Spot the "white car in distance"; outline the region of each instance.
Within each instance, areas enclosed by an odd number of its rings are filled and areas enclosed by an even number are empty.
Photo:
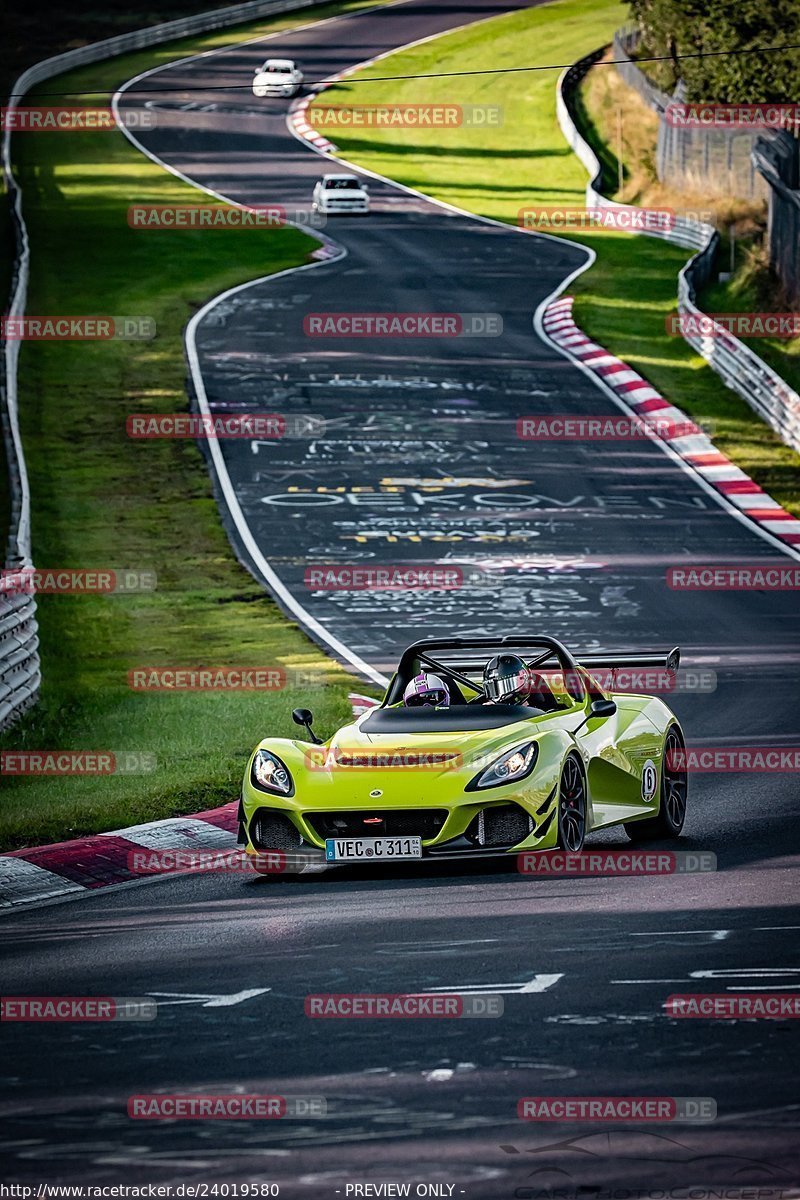
[[[296,95],[302,85],[304,78],[303,74],[297,67],[293,60],[285,59],[268,59],[254,72],[253,87],[253,94],[258,97],[292,97]]]
[[[356,176],[351,174],[325,174],[315,185],[312,197],[312,208],[315,212],[333,215],[338,214],[365,214],[369,212],[370,203],[367,184]]]

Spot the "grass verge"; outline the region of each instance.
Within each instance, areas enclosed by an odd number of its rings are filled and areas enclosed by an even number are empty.
[[[441,103],[503,106],[503,125],[348,130],[326,124],[325,131],[347,159],[453,204],[489,217],[517,224],[519,209],[528,206],[583,206],[586,173],[560,133],[555,114],[557,70],[454,77],[443,72],[482,71],[491,60],[510,68],[570,63],[608,41],[627,16],[627,9],[611,0],[601,0],[588,12],[582,0],[556,0],[541,7],[501,16],[396,54],[358,74],[358,83],[343,82],[325,92],[317,104]],[[592,337],[636,368],[673,402],[713,432],[716,445],[787,508],[800,516],[800,457],[788,448],[680,337],[666,335],[665,319],[675,310],[678,272],[686,261],[686,252],[651,239],[610,232],[588,232],[568,235],[598,252],[595,266],[572,283],[577,323]],[[595,145],[611,181],[617,178],[616,142],[617,74],[605,66],[591,73],[590,80],[616,89],[609,100],[585,88],[582,95],[585,136]],[[643,202],[640,194],[648,175],[652,116],[631,92],[642,110],[623,122],[623,152],[635,152],[626,167],[623,198]],[[705,199],[682,195],[676,207],[708,209]],[[423,75],[437,71],[436,79],[379,80],[380,75]],[[749,220],[748,206],[728,207],[734,219]],[[667,204],[668,197],[650,192],[646,202]]]
[[[168,0],[156,10],[146,6],[137,8],[124,0],[112,0],[100,10],[91,6],[68,10],[50,0],[15,12],[13,26],[5,31],[8,35],[0,45],[0,86],[4,102],[14,82],[25,68],[50,56],[94,42],[199,12],[196,0]],[[175,41],[117,59],[93,69],[86,87],[99,90],[97,96],[92,90],[91,101],[94,105],[102,94],[142,70],[170,61],[182,55],[233,44],[247,36],[256,37],[263,33],[275,32],[338,13],[373,6],[382,0],[347,0],[247,24]],[[4,181],[0,180],[0,286],[4,312],[11,291],[13,263],[16,250],[14,230]],[[0,446],[0,559],[5,550],[10,518],[7,470]],[[42,91],[49,93],[72,89],[70,83],[56,78],[43,85]],[[43,103],[72,105],[76,97],[56,95],[47,95]],[[215,10],[220,6],[211,2],[208,7]]]
[[[317,244],[297,230],[144,232],[129,229],[125,214],[132,201],[161,204],[203,202],[201,194],[143,157],[116,131],[17,136],[14,149],[32,247],[29,314],[99,313],[152,316],[159,331],[154,342],[25,343],[20,356],[21,424],[33,495],[34,559],[38,567],[127,568],[156,572],[158,590],[136,595],[41,596],[39,605],[44,681],[40,705],[0,738],[2,748],[132,750],[156,755],[157,769],[146,774],[64,778],[4,777],[0,819],[0,845],[5,849],[213,807],[236,798],[245,757],[260,736],[290,733],[293,705],[313,707],[320,730],[330,729],[350,714],[346,693],[353,682],[291,624],[235,560],[222,528],[204,460],[193,442],[132,441],[125,435],[128,412],[169,412],[187,409],[182,333],[187,320],[206,299],[239,282],[304,262]],[[282,666],[319,680],[319,684],[275,692],[139,692],[128,689],[127,671],[140,666]],[[156,62],[298,23],[297,17],[250,26],[93,66],[56,80],[57,89],[79,93],[71,102],[104,102],[119,83]],[[317,18],[353,6],[315,10]]]

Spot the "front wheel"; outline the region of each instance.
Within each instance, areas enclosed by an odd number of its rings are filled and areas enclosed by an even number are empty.
[[[665,739],[662,766],[659,811],[655,817],[628,823],[624,827],[627,834],[632,841],[637,842],[651,839],[676,837],[680,835],[685,821],[687,804],[688,782],[685,758],[685,746],[678,727],[673,725],[668,731]]]
[[[574,754],[570,754],[565,761],[561,773],[558,796],[558,847],[570,853],[578,853],[582,850],[586,831],[587,791],[582,765]]]

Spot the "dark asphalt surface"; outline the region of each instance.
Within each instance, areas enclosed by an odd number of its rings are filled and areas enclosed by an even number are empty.
[[[440,1184],[471,1200],[552,1195],[663,1195],[663,1189],[726,1187],[725,1196],[796,1194],[799,1181],[796,1021],[675,1021],[662,1006],[672,992],[797,988],[797,782],[792,775],[706,776],[693,778],[684,848],[716,853],[718,872],[656,879],[530,879],[503,863],[397,869],[388,875],[343,871],[310,880],[246,881],[234,876],[166,879],[12,915],[3,921],[3,994],[162,995],[156,1022],[136,1025],[5,1025],[0,1147],[9,1181],[84,1183],[276,1181],[285,1196],[334,1197],[359,1183]],[[301,596],[316,618],[371,663],[382,665],[419,632],[542,627],[574,644],[685,645],[692,660],[719,671],[716,693],[678,696],[674,704],[693,744],[798,744],[797,609],[792,595],[670,593],[663,576],[670,562],[777,558],[776,552],[730,517],[652,446],[524,444],[514,436],[515,416],[537,412],[611,412],[604,395],[536,339],[529,322],[536,305],[582,258],[574,248],[480,225],[375,185],[376,213],[367,220],[336,220],[328,228],[348,257],[250,289],[203,325],[198,346],[213,407],[312,412],[346,422],[325,445],[223,446],[248,521],[279,573],[300,594],[307,561],[430,561],[433,555],[494,564],[498,587],[443,598]],[[194,179],[239,200],[302,202],[325,164],[287,135],[281,104],[267,101],[268,117],[245,96],[153,132],[147,146]],[[317,76],[504,6],[418,2],[331,23],[269,43]],[[502,313],[504,336],[478,342],[308,345],[301,315],[331,309]],[[496,1021],[311,1021],[302,1006],[308,992],[407,992],[476,989],[502,991],[506,1014]],[[713,1125],[528,1125],[514,1115],[522,1095],[713,1096],[720,1114]],[[128,1096],[154,1091],[263,1092],[326,1097],[328,1118],[274,1122],[135,1122],[125,1116]],[[249,77],[265,48],[251,45],[158,74],[172,88],[183,82],[190,102],[222,103],[201,86]],[[628,845],[613,830],[594,839],[605,847]],[[223,1007],[209,1000],[267,988]],[[307,503],[318,495],[342,497],[342,504]],[[379,440],[363,437],[365,413]],[[440,434],[455,419],[465,432]]]
[[[387,667],[415,631],[451,631],[453,598],[438,596],[435,615],[425,594],[403,598],[401,613],[392,593],[370,593],[371,618],[364,620],[362,595],[308,592],[303,581],[308,562],[432,562],[447,556],[485,558],[486,549],[539,554],[540,531],[519,518],[528,501],[482,506],[470,484],[457,484],[445,500],[409,485],[382,484],[383,478],[438,480],[448,474],[487,478],[493,490],[511,476],[504,466],[510,449],[528,456],[509,419],[508,397],[515,391],[525,414],[531,394],[545,398],[544,386],[531,381],[531,315],[535,304],[585,259],[582,250],[555,242],[526,239],[527,273],[520,275],[521,238],[443,210],[380,182],[371,182],[372,216],[329,220],[326,230],[348,257],[256,286],[214,308],[198,332],[198,347],[209,404],[215,409],[311,413],[333,423],[331,438],[221,447],[249,526],[274,568],[312,615],[361,657]],[[124,94],[123,107],[157,106],[158,127],[141,138],[148,149],[204,186],[244,203],[308,206],[316,178],[335,167],[298,142],[286,129],[286,102],[256,103],[252,96],[202,90],[247,80],[263,51],[258,45],[149,76]],[[301,62],[308,78],[319,79],[413,39],[521,5],[406,4],[278,39],[271,47]],[[303,335],[303,318],[308,311],[370,311],[497,312],[501,307],[505,330],[501,338],[320,340]],[[456,601],[460,627],[483,626],[490,607],[505,621],[518,615],[518,598],[503,583],[492,594],[461,591]],[[536,347],[550,377],[565,364],[556,353]],[[517,293],[528,272],[536,281],[536,295],[520,307]],[[293,496],[289,488],[344,489],[318,503],[315,494]],[[202,107],[221,105],[225,112],[185,113],[173,109],[185,100]],[[153,95],[163,81],[170,91]]]
[[[578,246],[460,217],[381,182],[370,183],[375,210],[370,217],[330,218],[325,231],[347,256],[252,286],[211,309],[197,332],[198,355],[211,409],[315,415],[330,423],[325,438],[219,444],[249,528],[270,564],[311,617],[363,659],[389,671],[401,650],[415,637],[463,632],[486,634],[539,623],[574,646],[675,643],[702,655],[723,646],[782,649],[796,646],[796,599],[790,593],[767,598],[671,593],[664,578],[671,563],[779,558],[781,552],[742,526],[651,443],[529,442],[516,437],[517,418],[554,412],[593,416],[619,412],[597,386],[536,336],[531,326],[534,310],[586,257]],[[315,179],[336,167],[301,144],[286,129],[286,101],[256,102],[249,93],[209,91],[249,80],[265,49],[257,44],[158,71],[124,92],[122,108],[156,105],[158,128],[138,134],[148,150],[202,185],[243,204],[308,205]],[[518,5],[409,3],[278,38],[270,51],[298,59],[310,80],[320,79],[389,48]],[[465,587],[452,594],[312,591],[303,582],[309,563],[424,564],[437,561],[489,570],[490,586]],[[302,321],[308,313],[353,312],[495,313],[503,318],[503,336],[442,339],[306,337]]]
[[[766,849],[779,844],[788,814],[750,817],[737,837],[721,827],[719,812],[703,812],[701,789],[686,846],[716,847],[725,867],[719,874],[655,880],[533,880],[496,867],[397,871],[391,878],[334,874],[310,883],[205,879],[161,882],[17,915],[5,923],[4,990],[15,994],[228,995],[249,989],[271,989],[229,1007],[206,1008],[203,1000],[164,1005],[152,1025],[5,1026],[11,1050],[4,1069],[2,1150],[12,1179],[104,1183],[277,1180],[286,1195],[328,1197],[350,1181],[452,1182],[470,1197],[509,1197],[536,1183],[536,1193],[594,1187],[787,1186],[797,1181],[795,1023],[677,1021],[663,1014],[663,1002],[670,993],[795,985],[789,858]],[[303,997],[314,992],[400,992],[477,987],[504,992],[505,1014],[500,1020],[314,1022],[304,1016]],[[515,1119],[517,1099],[533,1095],[714,1096],[720,1119],[708,1126],[528,1125]],[[325,1096],[330,1116],[320,1121],[135,1123],[125,1116],[128,1096],[161,1091]],[[541,975],[558,976],[544,992],[521,992],[522,985]],[[755,970],[768,964],[775,973],[761,980]]]

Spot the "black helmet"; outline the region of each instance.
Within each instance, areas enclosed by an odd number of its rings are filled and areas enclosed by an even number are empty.
[[[486,699],[492,702],[502,701],[513,702],[527,694],[530,681],[528,669],[522,659],[517,654],[503,653],[492,658],[484,668],[483,677],[484,692]]]

